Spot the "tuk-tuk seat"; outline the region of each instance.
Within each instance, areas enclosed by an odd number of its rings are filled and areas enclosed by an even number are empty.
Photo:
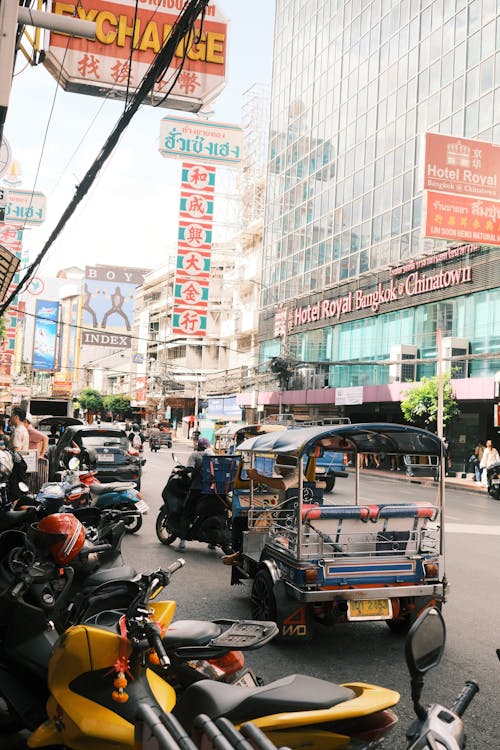
[[[389,504],[380,506],[380,518],[428,518],[434,521],[438,513],[438,509],[436,506],[428,504]]]

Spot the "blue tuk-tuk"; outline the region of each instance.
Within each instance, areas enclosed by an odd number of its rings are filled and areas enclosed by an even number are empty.
[[[232,487],[232,521],[233,547],[241,553],[233,560],[232,583],[252,578],[251,609],[254,619],[276,620],[282,639],[307,639],[311,637],[314,620],[329,624],[340,622],[382,620],[395,632],[406,633],[420,612],[428,606],[441,606],[445,599],[446,588],[443,521],[445,446],[438,436],[422,429],[398,424],[369,423],[297,428],[260,435],[246,440],[237,447],[240,457]],[[316,480],[316,459],[329,450],[347,452],[355,475],[354,496],[349,504],[339,504],[337,497],[324,497],[324,485]],[[387,457],[396,456],[415,469],[411,477],[400,477],[391,497],[375,503],[370,495],[370,482],[375,481],[360,470],[359,454],[377,454]],[[282,480],[294,472],[293,485]],[[401,501],[397,495],[407,496],[410,489],[410,501]]]

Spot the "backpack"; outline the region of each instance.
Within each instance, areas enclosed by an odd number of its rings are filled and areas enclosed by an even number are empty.
[[[140,449],[142,446],[142,441],[140,436],[138,433],[134,433],[132,439],[132,447],[136,449]]]

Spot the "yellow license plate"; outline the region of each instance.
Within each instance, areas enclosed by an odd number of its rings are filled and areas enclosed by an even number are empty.
[[[386,599],[377,599],[373,600],[352,600],[348,601],[348,611],[347,615],[349,620],[365,620],[388,619],[392,619],[392,605],[390,600]]]

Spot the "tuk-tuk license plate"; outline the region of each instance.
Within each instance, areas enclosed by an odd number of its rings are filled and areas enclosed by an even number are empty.
[[[353,621],[363,620],[392,619],[392,602],[388,599],[375,599],[373,600],[352,600],[348,601],[348,609],[347,614],[348,620]]]

